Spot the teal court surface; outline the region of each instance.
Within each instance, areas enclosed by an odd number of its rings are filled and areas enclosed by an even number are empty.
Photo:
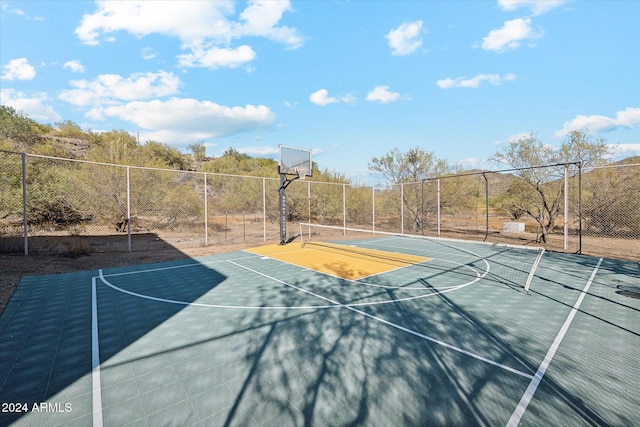
[[[285,251],[275,247],[221,254],[176,262],[23,279],[0,320],[0,426],[328,426],[351,425],[374,426],[630,426],[640,424],[640,263],[543,252],[527,293],[522,287],[539,252],[487,245],[419,241],[387,236],[321,245],[290,243]]]

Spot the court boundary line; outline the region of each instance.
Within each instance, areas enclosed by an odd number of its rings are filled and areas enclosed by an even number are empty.
[[[562,342],[590,287],[604,258],[600,258],[579,296],[548,351],[533,377],[506,425],[506,427],[517,427],[528,406],[533,398],[545,374]]]
[[[330,298],[326,297],[276,278],[269,275],[229,260],[229,262],[237,266],[253,273],[285,285],[297,290],[328,302],[340,308],[345,308],[353,312],[357,313],[381,323],[423,339],[446,348],[473,358],[480,361],[523,377],[530,379],[534,378],[533,375],[523,372],[511,367],[492,360],[478,354],[474,353],[424,334],[368,313],[348,305],[343,304]]]
[[[91,328],[92,332],[92,414],[93,426],[98,427],[102,427],[103,425],[102,403],[101,386],[100,358],[99,351],[99,333],[98,326],[97,303],[97,285],[96,278],[95,275],[92,279],[92,324]]]

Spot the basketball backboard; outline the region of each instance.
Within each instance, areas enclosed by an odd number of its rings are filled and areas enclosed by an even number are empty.
[[[283,145],[279,145],[280,156],[279,165],[279,171],[281,174],[298,175],[303,178],[306,176],[311,177],[312,173],[311,150],[287,146]]]

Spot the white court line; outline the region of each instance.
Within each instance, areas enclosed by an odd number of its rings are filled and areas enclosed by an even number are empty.
[[[564,338],[590,287],[604,258],[600,258],[585,286],[560,330],[541,364],[535,374],[517,406],[506,425],[508,427],[514,427],[518,426],[523,415],[532,399],[550,364]]]
[[[99,278],[104,284],[117,291],[136,297],[159,302],[188,306],[215,308],[230,309],[263,310],[326,309],[339,308],[335,304],[325,305],[285,306],[252,306],[230,305],[203,303],[185,301],[156,297],[149,295],[142,294],[121,288],[109,282],[105,277],[116,276],[121,274],[104,275],[101,269],[99,272]],[[347,304],[349,307],[378,305],[395,303],[404,301],[415,300],[430,297],[460,289],[470,285],[478,281],[482,277],[479,277],[467,283],[447,288],[441,291],[388,300]],[[246,269],[246,268],[230,260],[224,261]],[[286,285],[290,284],[271,277],[270,278]],[[244,257],[240,259],[255,259],[255,256],[251,257]],[[151,272],[156,270],[147,270]]]
[[[492,360],[447,343],[405,327],[357,309],[352,306],[343,304],[330,298],[323,296],[283,281],[263,273],[229,260],[229,262],[241,268],[290,287],[297,290],[308,294],[328,302],[338,307],[347,309],[402,331],[442,346],[449,349],[460,353],[497,367],[518,375],[531,379],[534,376]]]
[[[139,269],[132,271],[117,273],[107,274],[103,274],[102,277],[112,277],[129,275],[133,275],[141,273],[146,273],[163,271],[177,269],[204,266],[211,265],[209,264],[223,263],[227,261],[225,258],[220,260],[213,260],[209,261],[203,260],[203,261],[173,266],[163,267],[159,267],[147,269]],[[235,259],[252,259],[256,254],[252,254],[252,256],[240,257]]]
[[[99,350],[99,339],[97,309],[96,277],[92,277],[92,282],[92,393],[93,427],[103,427],[101,388],[100,361]],[[102,274],[102,270],[100,270],[100,274]]]

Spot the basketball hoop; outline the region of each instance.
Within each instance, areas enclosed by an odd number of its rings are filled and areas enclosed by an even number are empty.
[[[312,176],[312,171],[311,150],[280,145],[279,146],[280,157],[278,165],[278,172],[280,176],[279,201],[280,244],[284,245],[288,243],[286,229],[287,217],[286,194],[286,189],[293,181],[298,179],[305,180],[306,176]]]

